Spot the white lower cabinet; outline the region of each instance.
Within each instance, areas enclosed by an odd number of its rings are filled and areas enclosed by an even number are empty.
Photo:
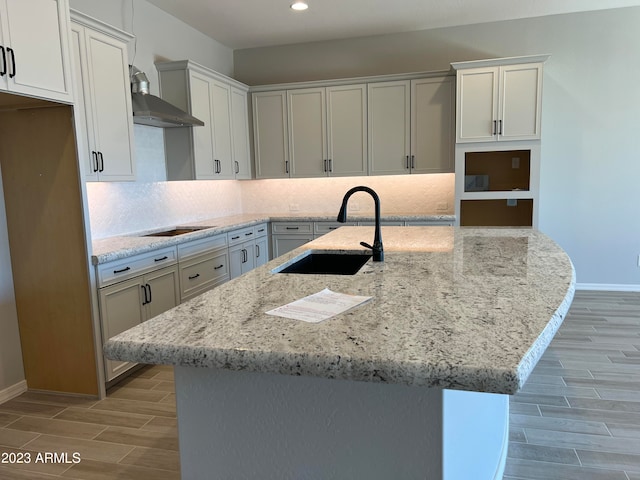
[[[260,224],[255,226],[236,230],[228,233],[230,269],[230,278],[235,278],[267,262],[268,260],[268,247],[267,224]]]
[[[272,237],[273,259],[280,256],[313,240],[314,238],[314,222],[274,222],[272,225]]]
[[[178,246],[178,253],[180,276],[180,298],[181,302],[188,300],[229,280],[230,267],[227,246],[227,236],[223,234],[185,243]]]
[[[176,264],[99,289],[100,309],[104,341],[155,316],[174,307],[180,303],[178,287],[178,269]],[[133,363],[116,361],[105,359],[105,367],[106,379],[108,382],[135,365]]]

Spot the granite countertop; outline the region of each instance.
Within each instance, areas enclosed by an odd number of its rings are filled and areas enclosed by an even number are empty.
[[[182,243],[224,233],[236,229],[250,226],[265,222],[290,221],[336,221],[337,214],[243,214],[178,224],[182,227],[207,227],[203,229],[174,237],[145,237],[144,235],[174,228],[176,225],[169,226],[123,235],[94,240],[92,244],[92,265],[97,265],[166,247],[173,246]],[[396,214],[394,215],[384,215],[383,220],[388,221],[455,221],[455,215],[418,215],[412,214],[406,215]],[[374,221],[374,216],[360,216],[350,215],[348,221]]]
[[[108,358],[145,363],[203,367],[391,383],[508,394],[519,391],[562,322],[572,300],[575,286],[575,273],[568,255],[548,237],[532,229],[486,229],[443,227],[382,227],[386,261],[375,263],[370,261],[354,276],[277,274],[273,270],[312,249],[362,250],[359,241],[372,241],[373,227],[342,227],[109,340],[103,348]],[[315,324],[268,315],[264,312],[325,289],[337,292],[374,297],[372,301],[323,322]]]

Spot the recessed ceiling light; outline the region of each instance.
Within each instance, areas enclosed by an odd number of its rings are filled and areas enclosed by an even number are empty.
[[[291,4],[290,8],[297,11],[303,11],[307,9],[308,9],[308,4],[303,1],[297,1],[292,4]]]

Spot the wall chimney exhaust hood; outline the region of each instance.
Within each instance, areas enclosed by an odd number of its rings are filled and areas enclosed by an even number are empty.
[[[133,121],[136,124],[165,128],[183,127],[200,126],[204,126],[204,122],[196,118],[156,96],[149,94],[149,81],[145,73],[134,66],[130,66],[130,70],[132,99]]]

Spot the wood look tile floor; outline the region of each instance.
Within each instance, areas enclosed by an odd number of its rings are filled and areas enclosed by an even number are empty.
[[[566,320],[521,392],[511,398],[510,441],[504,480],[640,480],[640,293],[578,292]],[[154,366],[142,369],[109,391],[107,398],[101,401],[76,399],[35,393],[26,393],[0,406],[0,453],[31,454],[31,464],[0,464],[0,480],[37,480],[61,478],[88,480],[159,480],[180,478],[173,375],[171,367]],[[34,463],[35,455],[45,452],[67,453],[71,462],[73,451],[81,455],[79,463]]]

